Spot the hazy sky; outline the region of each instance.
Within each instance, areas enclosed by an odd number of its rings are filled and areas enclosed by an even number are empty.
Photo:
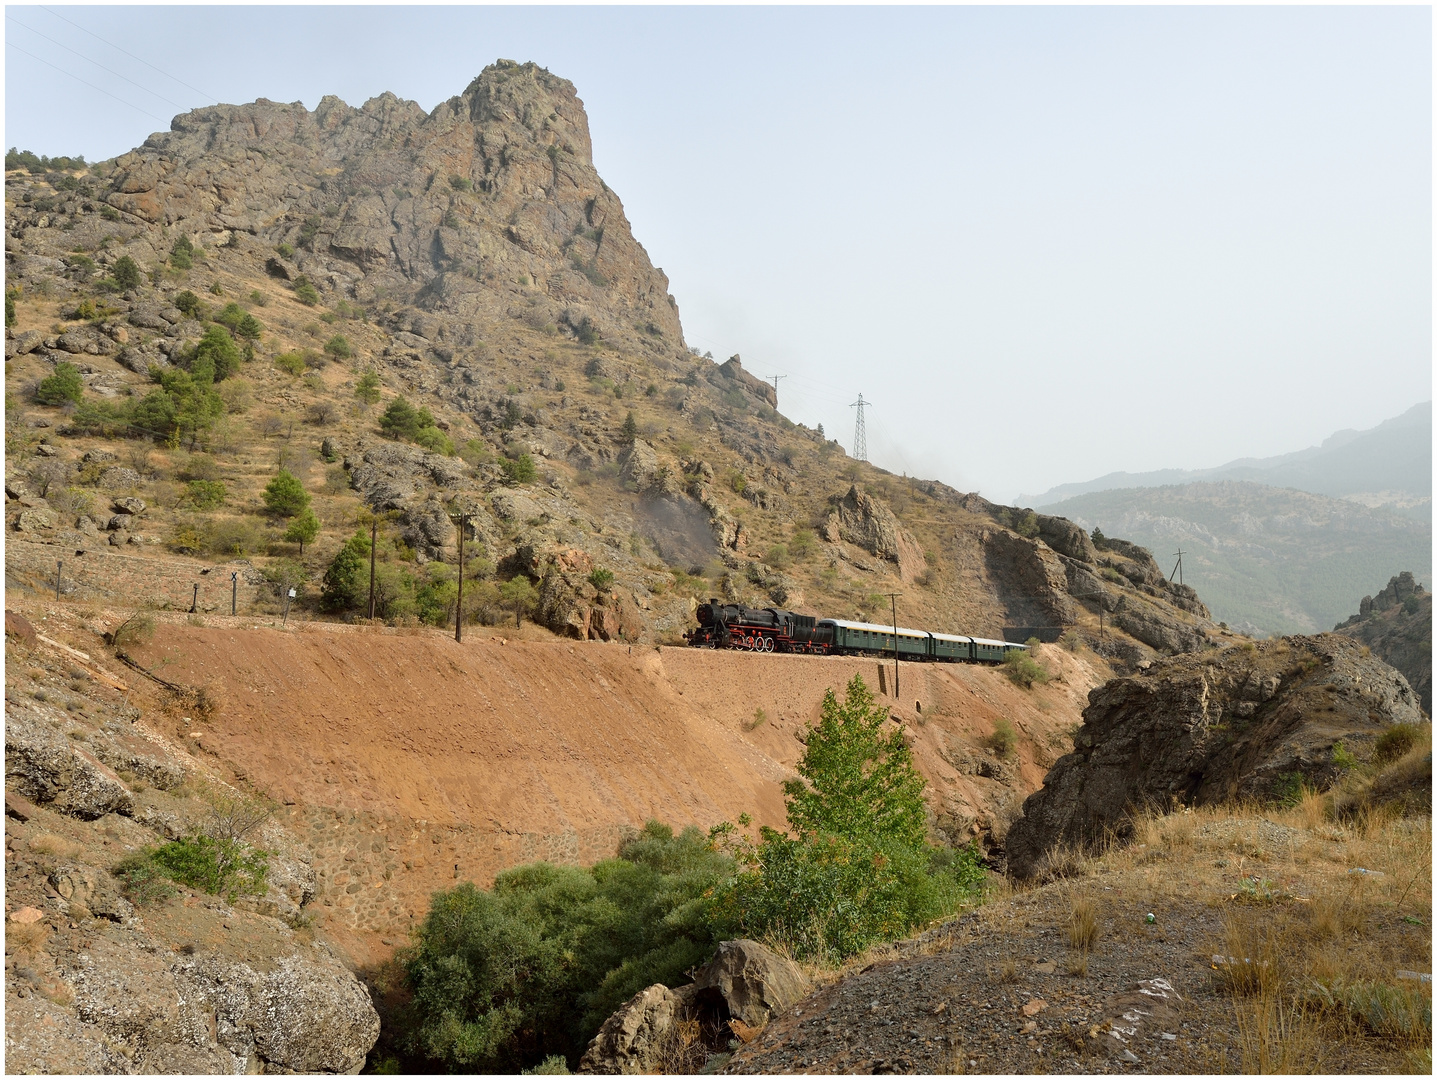
[[[1431,397],[1432,19],[1428,8],[1189,8],[51,7],[7,6],[5,145],[99,160],[136,146],[183,108],[264,97],[314,106],[328,92],[356,105],[388,89],[431,110],[496,58],[532,60],[573,81],[588,109],[598,170],[623,200],[637,237],[670,276],[688,341],[722,359],[737,351],[756,375],[781,374],[781,410],[852,445],[854,399],[868,398],[868,453],[876,463],[1003,499],[1119,469],[1195,468],[1310,446],[1341,427],[1369,427]]]

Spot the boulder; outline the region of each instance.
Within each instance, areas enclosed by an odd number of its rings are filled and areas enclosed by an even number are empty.
[[[579,1073],[608,1075],[641,1074],[664,1072],[664,1050],[675,1022],[683,1018],[687,995],[672,990],[662,984],[654,984],[635,995],[606,1020],[585,1051],[579,1066]]]
[[[1092,691],[1071,753],[1059,759],[1007,833],[1008,870],[1023,880],[1041,875],[1054,848],[1093,846],[1109,835],[1123,836],[1131,808],[1268,799],[1296,778],[1319,790],[1329,786],[1341,772],[1332,757],[1337,742],[1360,758],[1368,756],[1377,738],[1392,724],[1423,721],[1417,697],[1402,675],[1345,637],[1327,634],[1254,643],[1156,661],[1144,673],[1111,681]]]
[[[73,746],[58,730],[58,725],[32,707],[8,704],[6,714],[5,783],[23,797],[78,818],[93,820],[111,812],[128,813],[133,805],[130,792],[111,769],[104,765],[90,752]]]
[[[112,507],[117,514],[136,515],[143,514],[147,507],[143,500],[132,497],[124,497],[113,500]]]
[[[128,490],[140,484],[142,479],[135,470],[121,466],[117,466],[104,470],[99,479],[99,486],[102,491],[111,492]]]
[[[1080,527],[1067,519],[1040,514],[1036,516],[1039,537],[1055,551],[1084,563],[1095,563],[1097,556],[1089,535]]]
[[[762,1027],[775,1015],[793,1005],[813,990],[813,984],[797,964],[755,941],[740,939],[721,943],[714,958],[697,973],[693,983],[695,1004],[721,1001],[729,1015],[754,1028]]]

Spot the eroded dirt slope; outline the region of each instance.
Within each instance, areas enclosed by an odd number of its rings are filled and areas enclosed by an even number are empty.
[[[487,884],[501,869],[538,858],[587,863],[611,856],[624,832],[651,818],[704,828],[748,811],[761,823],[783,825],[782,785],[802,752],[801,734],[818,716],[824,693],[861,674],[908,732],[919,765],[929,780],[935,828],[950,840],[1000,841],[1007,822],[1069,741],[1088,690],[1100,680],[1092,656],[1047,647],[1041,657],[1055,678],[1032,692],[1018,689],[997,669],[965,665],[902,665],[899,700],[892,696],[891,665],[872,660],[770,656],[562,641],[517,641],[475,632],[462,645],[437,632],[392,632],[309,624],[296,631],[209,617],[207,626],[162,621],[153,639],[132,652],[139,662],[170,682],[207,689],[219,708],[204,719],[157,702],[150,721],[185,746],[282,802],[287,823],[314,854],[317,909],[336,932],[356,933],[378,948],[371,935],[400,935],[425,910],[430,893],[461,878]],[[1006,757],[986,746],[999,719],[1011,723],[1018,741]],[[94,631],[112,617],[102,614],[73,632],[94,645]]]

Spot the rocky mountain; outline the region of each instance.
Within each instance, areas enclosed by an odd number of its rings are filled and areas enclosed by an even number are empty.
[[[1060,503],[1063,513],[1085,529],[1124,536],[1162,555],[1165,573],[1175,570],[1175,551],[1183,549],[1183,579],[1197,587],[1217,619],[1250,634],[1317,633],[1346,617],[1368,584],[1409,566],[1424,581],[1431,575],[1431,523],[1385,509],[1372,509],[1360,503],[1242,481],[1223,480],[1150,488],[1129,488],[1075,496]]]
[[[1430,717],[1432,709],[1432,595],[1418,583],[1410,572],[1405,571],[1390,578],[1387,585],[1374,596],[1363,596],[1359,606],[1359,612],[1336,626],[1334,631],[1351,637],[1369,647],[1373,653],[1402,673],[1418,695],[1424,712]]]
[[[1268,458],[1241,458],[1208,470],[1167,469],[1141,473],[1114,472],[1090,481],[1060,485],[1038,496],[1018,496],[1018,502],[1049,508],[1075,496],[1117,489],[1163,487],[1198,482],[1236,480],[1348,499],[1373,507],[1386,506],[1418,518],[1430,518],[1432,442],[1432,402],[1423,402],[1369,430],[1359,431],[1348,429],[1333,434],[1319,446]]]
[[[7,524],[39,549],[6,565],[13,588],[42,582],[46,546],[77,551],[119,547],[145,570],[118,579],[73,556],[74,582],[109,601],[225,611],[227,589],[158,587],[166,557],[242,558],[248,610],[276,610],[292,585],[300,612],[351,619],[367,606],[367,578],[328,574],[365,515],[380,514],[376,614],[392,622],[453,619],[459,519],[467,532],[465,618],[494,622],[525,612],[556,633],[581,638],[676,642],[700,597],[716,596],[834,616],[877,615],[888,591],[902,591],[901,622],[987,636],[1074,627],[1128,659],[1203,645],[1216,631],[1193,595],[1167,585],[1145,557],[1097,556],[1071,526],[849,460],[837,444],[775,412],[773,387],[747,373],[737,355],[721,365],[685,347],[675,299],[631,231],[619,200],[593,169],[586,114],[572,84],[534,65],[499,61],[430,114],[387,93],[356,108],[326,97],[316,110],[265,101],[193,111],[134,151],[80,172],[7,173]],[[319,531],[304,541],[264,494],[280,468],[294,474],[310,496]]]

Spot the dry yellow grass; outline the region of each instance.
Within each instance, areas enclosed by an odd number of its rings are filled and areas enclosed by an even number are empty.
[[[54,833],[40,833],[30,839],[27,845],[30,851],[40,854],[63,858],[72,858],[82,850],[82,846],[76,842]]]
[[[1066,934],[1069,945],[1084,954],[1092,949],[1097,940],[1099,932],[1097,905],[1091,897],[1083,896],[1073,901]]]

